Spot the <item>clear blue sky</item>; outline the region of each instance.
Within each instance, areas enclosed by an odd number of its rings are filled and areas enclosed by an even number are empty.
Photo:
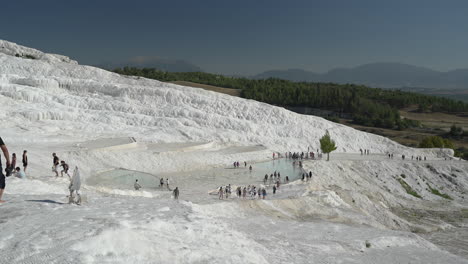
[[[253,74],[272,69],[299,68],[321,72],[337,67],[347,67],[374,62],[400,62],[429,67],[438,70],[448,70],[458,68],[468,68],[468,0],[440,0],[340,0],[307,1],[219,0],[114,1],[15,0],[2,2],[0,20],[0,38],[49,52],[63,54],[78,60],[81,64],[96,64],[106,61],[119,61],[135,56],[155,56],[171,59],[182,59],[199,66],[206,71],[230,74]]]

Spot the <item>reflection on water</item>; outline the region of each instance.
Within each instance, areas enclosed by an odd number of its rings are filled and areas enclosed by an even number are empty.
[[[133,189],[133,185],[136,179],[138,179],[139,183],[147,188],[156,188],[159,183],[156,176],[154,175],[142,172],[123,169],[115,169],[102,172],[92,177],[86,178],[86,184],[94,186],[103,186],[112,188],[125,189]]]
[[[247,185],[252,184],[257,185],[261,184],[265,174],[269,175],[275,172],[280,172],[282,181],[288,176],[290,181],[295,180],[300,178],[303,172],[297,165],[293,166],[293,161],[288,159],[278,159],[265,162],[250,164],[244,166],[243,162],[239,168],[234,168],[233,166],[199,171],[183,172],[154,175],[142,172],[120,169],[115,169],[100,173],[87,179],[86,184],[96,186],[104,186],[109,188],[128,189],[132,189],[136,178],[144,189],[159,190],[159,178],[169,178],[171,188],[176,186],[185,194],[189,194],[193,196],[191,200],[198,200],[200,195],[205,196],[208,192],[225,185]],[[252,165],[252,171],[248,170],[250,165]]]

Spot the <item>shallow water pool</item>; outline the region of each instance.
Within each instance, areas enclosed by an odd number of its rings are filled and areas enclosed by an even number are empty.
[[[167,191],[167,187],[159,188],[159,178],[169,179],[170,183],[170,190],[179,186],[180,192],[191,197],[193,201],[200,201],[206,199],[209,193],[221,186],[225,186],[229,184],[233,186],[243,185],[262,185],[265,174],[269,175],[275,172],[280,172],[282,183],[287,175],[290,181],[292,181],[300,178],[303,172],[297,165],[293,166],[293,161],[289,159],[278,159],[269,161],[245,165],[242,162],[240,168],[234,168],[232,165],[224,168],[216,168],[205,170],[185,172],[181,172],[155,175],[143,172],[127,170],[122,168],[105,171],[87,179],[86,184],[94,186],[103,186],[109,188],[128,189],[132,189],[137,178],[143,190],[158,191]],[[252,171],[248,170],[250,165],[253,167]]]

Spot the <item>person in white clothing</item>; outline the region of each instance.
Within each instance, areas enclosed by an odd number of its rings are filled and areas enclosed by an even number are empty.
[[[137,178],[134,184],[135,191],[136,189],[137,191],[142,188],[140,184],[139,185],[138,180]]]
[[[20,167],[16,167],[15,169],[16,173],[15,171],[15,177],[23,179],[27,178],[26,177],[25,173],[22,171],[21,171]]]

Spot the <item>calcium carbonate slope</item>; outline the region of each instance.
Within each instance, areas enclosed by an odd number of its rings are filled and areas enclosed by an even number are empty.
[[[369,149],[376,154],[389,152],[406,153],[415,152],[386,138],[366,133],[316,117],[300,115],[275,106],[199,89],[180,86],[147,79],[123,76],[93,67],[80,65],[64,56],[48,54],[5,41],[0,41],[0,100],[1,118],[10,126],[41,124],[36,132],[44,132],[45,127],[57,127],[61,130],[80,130],[90,138],[99,133],[113,132],[136,137],[140,140],[146,140],[156,142],[192,142],[197,141],[232,142],[248,144],[261,144],[273,150],[303,150],[310,146],[314,149],[318,148],[318,139],[328,130],[337,144],[339,152],[358,152],[360,148]],[[24,56],[29,54],[38,59],[15,57],[15,53]]]

